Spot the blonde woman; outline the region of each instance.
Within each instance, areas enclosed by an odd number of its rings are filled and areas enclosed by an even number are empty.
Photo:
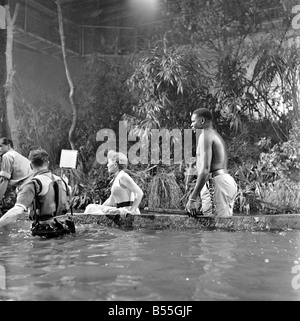
[[[96,204],[89,204],[86,208],[84,213],[89,214],[107,214],[116,213],[125,214],[129,213],[134,214],[140,214],[139,207],[143,196],[143,192],[139,186],[135,182],[128,173],[124,171],[127,167],[128,161],[127,157],[123,153],[112,151],[108,151],[108,162],[107,164],[108,172],[114,176],[111,188],[111,193],[108,199],[104,203],[100,205]]]

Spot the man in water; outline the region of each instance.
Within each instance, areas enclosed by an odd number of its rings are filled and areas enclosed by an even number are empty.
[[[210,110],[203,108],[199,108],[192,113],[191,120],[191,125],[194,130],[201,129],[196,152],[197,181],[193,191],[190,195],[186,205],[186,209],[190,216],[196,217],[198,208],[197,199],[200,195],[202,206],[202,214],[208,216],[215,215],[219,217],[225,217],[232,216],[234,203],[237,193],[237,185],[233,177],[228,174],[227,167],[228,160],[226,144],[222,138],[212,126],[213,116]],[[211,199],[211,194],[209,189],[214,187],[214,200]],[[212,186],[209,186],[209,180],[211,177]],[[213,210],[213,204],[215,207],[215,214]]]
[[[6,213],[0,219],[0,228],[16,220],[17,217],[25,214],[27,210],[30,210],[29,218],[33,220],[31,230],[33,235],[49,237],[54,237],[66,234],[75,233],[75,226],[72,217],[66,213],[71,209],[69,202],[69,195],[71,190],[66,181],[52,173],[49,169],[49,156],[47,152],[42,149],[30,151],[29,157],[34,173],[33,177],[20,186],[18,193],[16,204]]]

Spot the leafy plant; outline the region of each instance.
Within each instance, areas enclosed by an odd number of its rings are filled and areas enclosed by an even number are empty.
[[[32,104],[27,101],[22,100],[22,112],[19,110],[20,106],[17,107],[22,126],[20,129],[20,145],[24,155],[28,155],[30,150],[36,148],[40,147],[46,150],[49,154],[51,167],[55,168],[59,164],[61,149],[69,149],[68,134],[68,125],[70,121],[67,114],[63,110],[62,106],[46,96]]]
[[[182,196],[182,192],[176,180],[175,176],[173,172],[167,173],[166,171],[162,171],[153,177],[149,186],[149,195],[148,204],[149,208],[179,209],[181,205],[180,203]]]

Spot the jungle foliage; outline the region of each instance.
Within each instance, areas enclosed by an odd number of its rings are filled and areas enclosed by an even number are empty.
[[[165,15],[165,25],[149,44],[148,49],[126,58],[112,59],[95,54],[86,61],[86,73],[77,87],[77,99],[79,108],[77,138],[80,153],[85,165],[78,173],[71,173],[74,190],[74,205],[78,208],[84,208],[88,203],[104,201],[108,197],[110,180],[105,165],[98,164],[94,158],[100,143],[96,141],[96,133],[103,128],[113,129],[118,138],[118,121],[127,119],[132,129],[136,126],[150,132],[154,128],[158,129],[189,128],[191,112],[202,106],[213,110],[215,128],[226,140],[229,151],[229,170],[238,183],[239,191],[235,210],[240,212],[283,213],[299,211],[299,174],[300,170],[299,151],[299,81],[300,53],[294,45],[287,45],[285,38],[290,18],[283,16],[282,23],[274,28],[270,19],[267,33],[262,27],[267,11],[260,7],[261,1],[250,1],[246,6],[242,0],[184,0],[168,0]],[[153,207],[184,208],[190,189],[185,190],[185,172],[187,164],[177,165],[130,165],[134,178],[144,191],[145,195],[141,207]],[[48,128],[47,133],[58,143],[51,147],[56,155],[62,146],[68,121],[58,115],[55,128]],[[44,135],[35,131],[25,133],[34,142],[45,143],[36,139]],[[35,115],[36,122],[46,110],[41,109],[40,113]],[[24,122],[29,121],[30,107],[24,117]]]

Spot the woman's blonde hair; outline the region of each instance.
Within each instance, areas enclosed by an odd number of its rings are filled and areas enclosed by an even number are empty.
[[[109,152],[108,150],[107,158],[118,164],[120,170],[121,170],[127,167],[128,163],[128,159],[127,159],[126,155],[120,152],[116,152],[112,150],[110,150]]]

